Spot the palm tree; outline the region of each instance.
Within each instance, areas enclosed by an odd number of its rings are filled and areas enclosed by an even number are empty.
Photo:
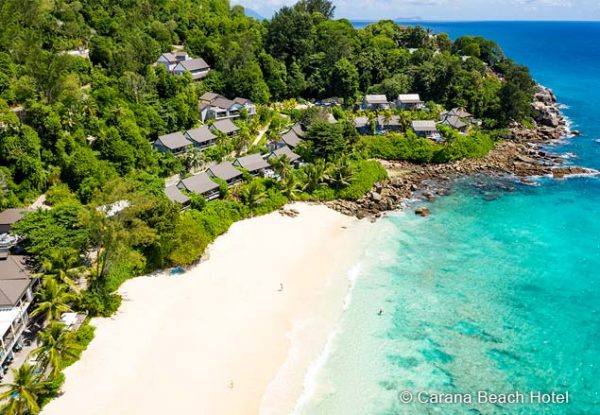
[[[8,389],[0,394],[0,401],[7,401],[0,408],[0,413],[4,415],[15,415],[38,414],[41,409],[38,403],[39,397],[47,391],[47,383],[42,380],[40,375],[36,374],[35,369],[32,365],[27,364],[23,364],[20,368],[12,370],[14,379],[12,383],[0,385],[0,388],[6,388]]]
[[[376,113],[372,112],[367,113],[368,121],[371,131],[373,135],[376,133],[377,129],[377,117]]]
[[[325,175],[325,162],[319,158],[316,162],[305,167],[304,172],[306,176],[306,181],[305,190],[310,193],[317,189],[323,184]]]
[[[299,187],[298,181],[294,175],[290,175],[280,182],[280,189],[282,194],[288,198],[288,200],[296,200],[297,195],[301,193],[301,189]]]
[[[334,163],[331,166],[327,171],[326,178],[333,188],[339,189],[348,186],[353,180],[354,171],[347,157],[341,157]]]
[[[68,359],[76,359],[83,348],[77,343],[73,332],[66,330],[65,325],[58,322],[51,322],[44,330],[39,333],[38,337],[42,345],[32,351],[32,355],[41,357],[40,361],[43,362],[44,369],[51,368],[51,374],[56,375],[60,370],[64,361]]]
[[[62,313],[72,311],[68,304],[74,297],[72,294],[67,292],[66,285],[58,283],[56,279],[49,276],[46,276],[43,281],[42,287],[36,294],[38,301],[36,308],[32,311],[31,315],[35,317],[36,316],[45,315],[45,322],[47,323],[54,320],[59,320]]]
[[[266,192],[263,185],[258,181],[254,179],[242,192],[242,197],[245,203],[252,209],[257,207],[261,205],[265,201],[266,197]]]
[[[275,171],[281,176],[281,178],[285,179],[291,174],[292,170],[292,165],[290,160],[288,156],[284,154],[275,158],[270,160],[270,162]]]
[[[187,151],[184,156],[184,162],[186,166],[187,170],[193,172],[203,167],[206,161],[205,153],[196,148]]]
[[[44,275],[53,277],[57,281],[66,285],[75,293],[79,293],[80,289],[76,282],[83,274],[85,270],[85,267],[79,266],[74,266],[78,260],[77,253],[73,250],[56,250],[51,253],[49,258],[45,259],[42,263],[41,269]]]
[[[243,126],[243,127],[240,131],[235,141],[235,147],[236,155],[239,157],[242,153],[248,146],[250,143],[251,139],[248,127]]]

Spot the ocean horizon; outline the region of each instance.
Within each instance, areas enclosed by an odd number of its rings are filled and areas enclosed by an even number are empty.
[[[594,414],[599,406],[600,350],[600,182],[597,177],[575,177],[564,180],[536,177],[534,185],[525,185],[510,178],[499,180],[478,176],[455,181],[450,194],[430,204],[431,217],[416,217],[411,209],[391,214],[374,224],[364,242],[365,248],[354,269],[351,299],[317,366],[305,380],[305,391],[293,413],[314,415],[451,414]],[[497,41],[507,55],[530,68],[536,81],[554,90],[572,127],[581,131],[582,135],[549,147],[551,151],[566,154],[569,163],[600,169],[600,112],[595,94],[600,88],[600,22],[411,22],[451,36],[478,35]],[[528,400],[513,404],[476,402],[477,392],[500,394],[522,393]],[[418,402],[436,394],[470,395],[475,402],[440,404]],[[568,394],[568,403],[530,403],[531,393],[550,394]]]

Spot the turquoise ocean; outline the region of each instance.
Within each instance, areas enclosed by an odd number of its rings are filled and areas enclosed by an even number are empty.
[[[498,185],[497,180],[474,177],[456,181],[449,196],[433,201],[429,218],[416,217],[412,210],[394,213],[372,225],[364,242],[364,249],[352,271],[353,289],[338,327],[318,362],[312,367],[295,414],[320,415],[461,414],[600,414],[600,178],[582,177],[558,181],[540,177],[535,187],[513,183]],[[447,32],[452,38],[468,34],[485,36],[498,42],[507,55],[529,66],[536,80],[554,90],[574,128],[581,130],[583,136],[571,139],[552,150],[572,153],[571,163],[600,169],[600,59],[600,23],[475,22],[471,23],[419,23],[437,32]],[[477,391],[493,393],[522,392],[523,404],[477,404]],[[569,404],[530,404],[530,392],[569,393]],[[419,403],[437,393],[469,394],[474,403],[452,404]]]

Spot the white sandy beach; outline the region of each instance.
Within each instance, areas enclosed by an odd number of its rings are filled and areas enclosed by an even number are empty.
[[[123,304],[114,318],[93,320],[97,335],[79,361],[65,371],[64,395],[49,403],[43,411],[44,415],[120,415],[209,414],[214,415],[289,414],[302,391],[304,378],[310,363],[316,359],[339,318],[349,284],[347,274],[359,245],[359,226],[351,219],[322,206],[297,204],[300,215],[293,219],[276,213],[238,223],[210,247],[210,258],[185,274],[135,278],[125,283],[120,291],[124,298]]]

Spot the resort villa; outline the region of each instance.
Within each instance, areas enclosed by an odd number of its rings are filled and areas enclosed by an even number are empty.
[[[248,115],[250,118],[256,115],[256,106],[249,99],[236,97],[233,101],[221,95],[210,92],[206,92],[199,98],[199,103],[200,119],[204,122],[208,119],[213,119],[217,120],[240,117],[242,109],[246,110]]]
[[[452,110],[445,112],[441,113],[439,124],[445,125],[455,129],[464,134],[467,133],[471,125],[481,125],[481,121],[477,119],[471,114],[463,108],[453,108]]]
[[[410,110],[417,109],[422,109],[425,107],[424,103],[420,98],[420,94],[401,94],[397,97],[396,102],[397,108],[402,109],[406,109]]]
[[[206,173],[210,176],[223,180],[229,185],[236,184],[242,180],[242,173],[238,170],[229,162],[223,162],[209,168]]]
[[[204,125],[197,128],[190,130],[186,131],[184,135],[187,139],[193,143],[196,148],[204,149],[205,148],[217,145],[217,136],[212,132],[208,126]]]
[[[358,132],[364,135],[374,134],[379,134],[391,131],[403,131],[403,126],[398,115],[392,115],[388,117],[379,114],[374,121],[374,125],[372,125],[367,116],[359,116],[354,119],[354,125]]]
[[[287,146],[293,149],[297,147],[303,141],[301,137],[303,136],[304,130],[300,123],[296,123],[286,132],[282,134],[280,142],[274,143],[273,149],[280,147]]]
[[[187,138],[182,132],[175,132],[168,134],[159,136],[157,140],[155,140],[153,144],[154,148],[160,152],[170,152],[174,154],[180,154],[190,149],[194,146],[194,143]]]
[[[195,81],[203,79],[210,72],[210,66],[201,58],[192,58],[184,51],[171,52],[161,54],[156,63],[163,66],[171,73],[177,75],[181,75],[187,72],[191,74],[193,80]]]
[[[27,211],[27,209],[15,208],[10,208],[5,210],[0,213],[0,234],[10,232],[13,225],[22,219],[24,215]]]
[[[165,193],[168,199],[183,206],[187,206],[190,202],[190,198],[186,195],[175,185],[165,187]]]
[[[35,280],[32,275],[28,261],[28,257],[12,255],[0,256],[0,366],[4,366],[12,361],[14,352],[22,347],[22,336],[29,320],[28,309],[33,300],[33,289]]]
[[[268,155],[268,159],[276,158],[280,157],[285,156],[294,167],[298,167],[302,161],[301,156],[295,153],[287,146],[284,146],[274,150]]]
[[[413,130],[417,136],[434,140],[435,141],[441,141],[441,137],[438,131],[435,121],[429,120],[419,120],[415,121],[412,121],[411,125]]]
[[[366,95],[361,106],[363,110],[383,110],[390,109],[392,106],[385,95]]]
[[[453,128],[464,134],[468,131],[469,124],[465,123],[461,118],[455,115],[445,115],[438,124],[445,125],[449,127]]]
[[[213,132],[217,131],[228,136],[234,136],[240,129],[228,119],[221,122],[217,122],[211,127],[205,125],[183,132],[176,132],[160,136],[154,141],[153,146],[158,152],[170,152],[176,155],[181,154],[193,148],[203,149],[217,145],[218,141],[218,136]]]
[[[353,122],[355,127],[359,133],[365,135],[374,133],[373,132],[373,131],[371,123],[369,122],[369,118],[366,116],[358,116],[354,118]]]
[[[234,161],[233,165],[247,170],[250,174],[254,175],[258,175],[262,173],[271,166],[269,164],[260,154],[251,154],[246,156],[238,158]]]
[[[239,132],[240,128],[233,123],[231,119],[227,118],[225,119],[218,120],[213,123],[212,128],[220,133],[229,137],[235,136]]]
[[[185,190],[203,196],[207,200],[212,200],[217,198],[220,196],[219,185],[212,180],[210,178],[206,173],[200,173],[184,179],[177,184],[177,188],[180,190]]]

